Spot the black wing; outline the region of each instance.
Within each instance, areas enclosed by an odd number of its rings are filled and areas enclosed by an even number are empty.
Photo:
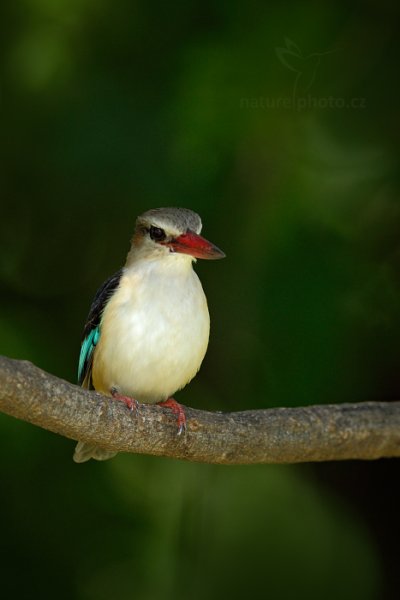
[[[118,286],[124,269],[121,269],[102,284],[96,293],[90,309],[89,314],[84,329],[80,353],[78,373],[78,383],[84,387],[88,388],[92,387],[91,380],[91,375],[94,350],[100,338],[100,323],[103,311],[109,299]]]

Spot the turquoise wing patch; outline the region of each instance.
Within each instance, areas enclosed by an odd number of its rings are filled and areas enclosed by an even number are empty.
[[[92,383],[91,380],[91,375],[95,348],[100,338],[100,326],[103,311],[107,303],[114,292],[118,287],[123,273],[123,269],[121,269],[101,285],[96,294],[92,303],[84,329],[83,340],[81,347],[78,370],[78,383],[86,387],[90,388]]]
[[[88,373],[91,369],[93,358],[93,354],[96,346],[100,338],[100,325],[91,330],[82,343],[80,353],[78,371],[78,382],[81,386]]]

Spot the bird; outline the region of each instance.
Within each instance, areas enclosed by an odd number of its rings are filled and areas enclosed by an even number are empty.
[[[170,408],[177,418],[178,435],[186,430],[186,419],[183,407],[172,397],[174,393],[187,385],[199,371],[209,343],[210,320],[206,296],[193,266],[197,259],[215,260],[225,258],[224,252],[200,235],[203,222],[198,214],[187,208],[166,207],[151,209],[137,217],[132,241],[124,266],[101,285],[94,297],[84,329],[79,359],[78,382],[83,388],[92,389],[125,403],[129,409],[135,410],[140,403],[155,404]],[[80,440],[76,446],[73,458],[78,464],[92,459],[107,460],[118,453]]]

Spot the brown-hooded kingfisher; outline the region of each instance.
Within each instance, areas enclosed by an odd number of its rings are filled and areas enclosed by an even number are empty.
[[[210,323],[207,301],[200,281],[192,266],[196,259],[219,259],[225,256],[223,252],[200,235],[202,224],[199,215],[189,209],[168,207],[149,210],[137,218],[135,230],[125,266],[105,282],[98,290],[93,301],[84,330],[79,362],[78,381],[84,388],[96,390],[124,402],[131,410],[139,403],[155,403],[171,408],[177,417],[179,435],[185,428],[186,422],[184,410],[171,396],[185,386],[198,372],[208,347]],[[74,455],[75,462],[84,462],[90,459],[107,460],[117,453],[82,441],[77,443]]]

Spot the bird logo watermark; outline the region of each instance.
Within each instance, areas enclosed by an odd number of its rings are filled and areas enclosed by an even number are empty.
[[[293,103],[295,103],[296,99],[300,95],[304,96],[311,88],[315,80],[318,68],[320,67],[322,57],[334,52],[333,50],[324,52],[315,52],[305,55],[295,42],[286,37],[284,39],[286,47],[276,47],[275,52],[277,57],[284,67],[294,72],[295,76],[292,95]]]
[[[294,79],[291,94],[287,96],[247,97],[240,98],[240,108],[259,109],[290,109],[300,111],[311,109],[366,108],[366,98],[358,97],[346,98],[339,96],[318,96],[311,93],[319,70],[323,67],[325,57],[337,51],[331,50],[319,52],[304,53],[296,43],[288,37],[284,37],[284,46],[275,47],[275,55],[283,67],[294,73]]]

